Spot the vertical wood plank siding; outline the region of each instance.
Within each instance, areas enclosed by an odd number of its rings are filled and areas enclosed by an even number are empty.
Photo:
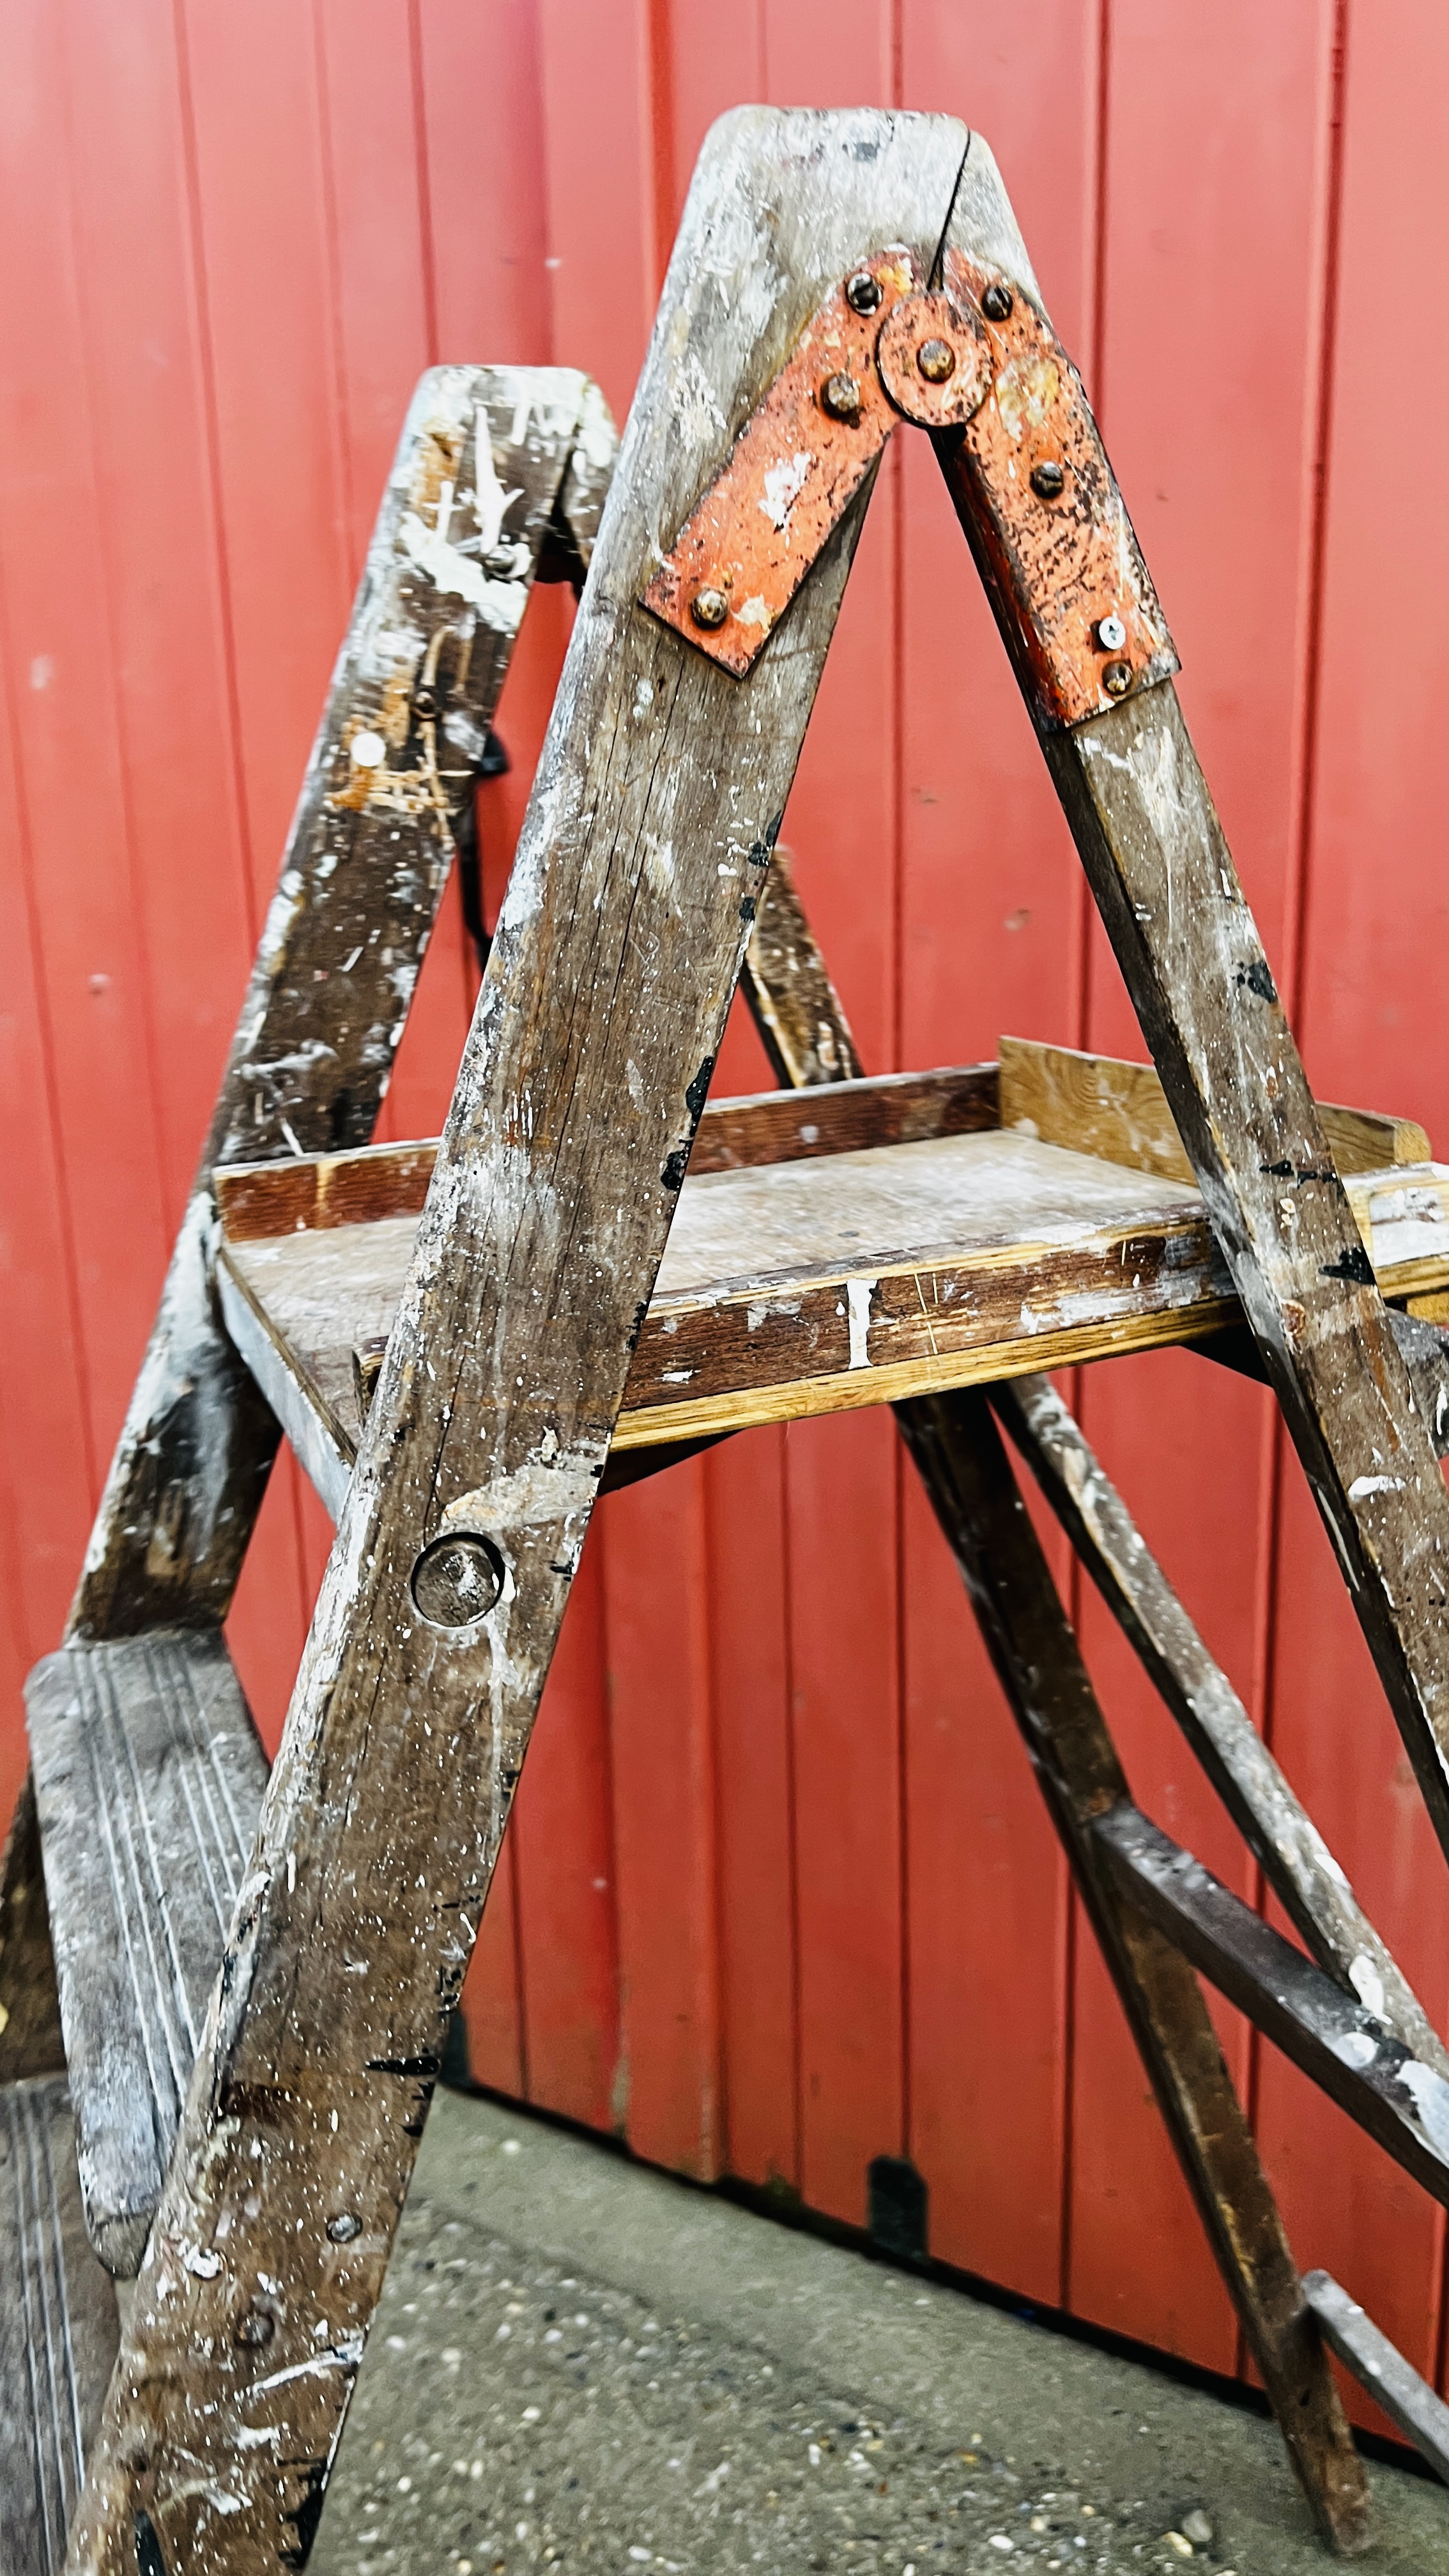
[[[1445,371],[1423,329],[1449,224],[1449,26],[1427,0],[1372,14],[1363,0],[1040,0],[763,0],[725,12],[661,0],[160,0],[12,0],[0,32],[0,1796],[7,1813],[23,1769],[20,1676],[54,1642],[146,1329],[399,419],[420,368],[436,360],[557,361],[593,371],[623,418],[692,160],[711,118],[742,99],[946,109],[992,140],[1062,335],[1080,359],[1184,659],[1182,694],[1317,1088],[1419,1118],[1449,1150],[1449,1076],[1433,969],[1448,906],[1436,785],[1449,537],[1433,505],[1387,516],[1366,350],[1412,350],[1416,390]],[[942,1544],[881,1414],[755,1433],[603,1506],[569,1615],[467,1996],[475,2064],[487,2079],[696,2175],[737,2174],[861,2225],[872,2158],[909,2156],[926,2179],[935,2254],[1220,2369],[1242,2366],[1233,2322]],[[880,478],[786,825],[802,888],[866,1058],[881,1068],[988,1056],[1000,1032],[1141,1052],[1026,721],[924,442],[899,439]],[[1448,1907],[1433,1843],[1316,1520],[1261,1392],[1174,1353],[1100,1370],[1077,1394],[1093,1443],[1432,2011],[1445,2014]],[[1417,2365],[1443,2383],[1444,2218],[1215,2003],[1296,2243],[1343,2278]],[[329,1534],[290,1466],[276,1477],[231,1624],[236,1657],[267,1728],[279,1725]],[[1141,1802],[1246,1896],[1257,1879],[1094,1599],[1080,1599],[1084,1642]],[[475,973],[451,894],[400,1059],[383,1133],[438,1127],[467,1024]],[[569,622],[565,598],[539,595],[499,715],[515,769],[482,791],[484,878],[497,902]],[[769,1073],[740,1013],[715,1089],[763,1088]]]

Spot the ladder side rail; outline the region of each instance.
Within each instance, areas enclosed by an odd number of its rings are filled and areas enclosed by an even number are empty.
[[[308,766],[197,1175],[86,1558],[67,1633],[83,1639],[134,1634],[149,1627],[217,1625],[225,1618],[277,1448],[277,1424],[231,1346],[215,1304],[214,1168],[368,1142],[392,1067],[538,559],[561,525],[585,560],[612,454],[612,428],[596,387],[574,370],[448,367],[427,371],[410,405]]]
[[[714,127],[697,169],[590,572],[400,1312],[376,1389],[94,2456],[68,2560],[73,2574],[130,2576],[140,2510],[160,2567],[240,2571],[306,2557],[440,2057],[623,1391],[633,1335],[653,1283],[861,521],[868,481],[825,550],[781,647],[742,688],[636,607],[643,579],[828,282],[878,244],[904,241],[928,269],[938,251],[964,154],[965,130],[949,118],[743,109]]]
[[[1333,2546],[1349,2555],[1366,2541],[1366,2493],[1350,2435],[1307,2312],[1281,2221],[1195,1977],[1165,1932],[1122,1897],[1091,1831],[1095,1817],[1127,1799],[1127,1784],[1046,1559],[1024,1507],[983,1396],[963,1390],[895,1405],[896,1420],[964,1579],[995,1669],[1022,1734],[1205,2229],[1272,2399],[1291,2458],[1318,2524]],[[745,965],[744,989],[781,1082],[797,1088],[862,1070],[853,1034],[812,934],[788,865],[777,855]]]
[[[944,477],[982,575],[1089,881],[1228,1267],[1333,1545],[1441,1844],[1449,1839],[1449,1497],[1215,811],[1180,712],[1155,601],[1077,374],[1053,336],[992,156],[974,136],[946,250],[947,271],[978,296],[988,276],[1007,305],[1010,355],[966,429],[933,435]],[[1058,587],[1081,492],[1101,528],[1113,528],[1120,587],[1091,602]],[[1062,648],[1064,612],[1092,609],[1090,638],[1077,634],[1075,664]]]

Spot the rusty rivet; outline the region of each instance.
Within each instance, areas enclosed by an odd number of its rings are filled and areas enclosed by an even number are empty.
[[[982,299],[982,309],[987,318],[995,322],[1004,322],[1010,315],[1013,309],[1014,300],[1011,290],[1001,282],[993,282],[985,289]]]
[[[690,604],[691,615],[695,623],[705,629],[716,629],[723,625],[728,613],[728,599],[722,590],[712,586],[705,586],[695,593]]]
[[[955,371],[955,355],[948,342],[938,337],[932,337],[922,343],[917,353],[917,367],[920,374],[929,382],[937,384],[947,381]]]
[[[254,2300],[238,2322],[235,2331],[235,2340],[242,2345],[258,2348],[265,2346],[273,2339],[276,2329],[275,2318],[260,2301]]]
[[[1097,621],[1095,632],[1096,640],[1101,649],[1110,653],[1120,653],[1126,642],[1126,628],[1121,618],[1114,612]]]
[[[1130,688],[1133,676],[1132,667],[1128,661],[1118,659],[1108,662],[1102,671],[1102,686],[1111,697],[1118,698],[1124,696]]]
[[[410,1585],[416,1608],[432,1625],[447,1629],[463,1628],[487,1615],[503,1592],[504,1562],[493,1540],[473,1531],[453,1531],[440,1536],[422,1551],[414,1566]]]
[[[883,290],[878,280],[867,271],[858,271],[847,282],[845,290],[847,301],[857,314],[867,315],[876,311],[881,303]]]
[[[332,2242],[342,2244],[353,2242],[362,2232],[361,2218],[352,2212],[344,2212],[331,2219],[327,2224],[326,2233]]]
[[[844,422],[851,423],[858,421],[861,407],[861,390],[859,384],[847,371],[836,371],[826,378],[820,389],[820,404],[829,416]]]
[[[1042,499],[1056,499],[1063,492],[1065,481],[1064,471],[1060,463],[1055,460],[1044,460],[1032,468],[1029,479],[1033,492]]]

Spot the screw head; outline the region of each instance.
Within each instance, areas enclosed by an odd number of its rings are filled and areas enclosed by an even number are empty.
[[[690,604],[690,613],[695,623],[706,630],[714,630],[722,626],[728,614],[728,601],[724,592],[716,587],[704,586],[694,594]]]
[[[985,290],[982,299],[982,310],[989,320],[1000,323],[1008,319],[1013,309],[1014,299],[1011,289],[1001,282],[992,282]]]
[[[502,1593],[505,1573],[502,1556],[492,1540],[472,1531],[454,1531],[440,1536],[421,1552],[412,1571],[411,1592],[418,1612],[434,1626],[456,1630],[474,1623],[490,1612]]]
[[[1029,479],[1033,492],[1042,499],[1056,499],[1064,491],[1065,477],[1061,464],[1055,460],[1043,460],[1032,468]]]
[[[1108,662],[1102,673],[1102,686],[1111,697],[1119,698],[1125,695],[1131,687],[1133,674],[1131,664],[1119,659]]]
[[[327,2224],[326,2234],[333,2243],[345,2244],[354,2241],[362,2231],[362,2223],[359,2216],[351,2212],[344,2212],[331,2219]]]
[[[943,338],[933,337],[924,341],[918,350],[916,362],[918,371],[926,381],[937,384],[947,381],[955,371],[955,353]]]
[[[845,286],[846,298],[852,309],[859,314],[867,315],[877,310],[882,300],[883,290],[878,280],[867,271],[859,271],[850,277]]]
[[[1126,631],[1124,623],[1118,615],[1111,613],[1098,621],[1096,627],[1096,640],[1102,649],[1111,653],[1120,653],[1126,643]]]
[[[836,371],[826,378],[821,386],[819,398],[822,409],[830,416],[843,422],[852,424],[858,421],[861,408],[861,389],[855,378],[845,371]]]
[[[276,2325],[274,2316],[261,2302],[254,2300],[235,2326],[235,2340],[242,2345],[257,2348],[266,2346],[274,2337]]]

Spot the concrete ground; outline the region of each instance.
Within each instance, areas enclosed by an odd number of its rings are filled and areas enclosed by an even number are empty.
[[[507,2576],[549,2567],[634,2576],[636,2571],[856,2571],[858,2576],[959,2576],[1023,2565],[1134,2576],[1196,2563],[1220,2576],[1320,2576],[1331,2562],[1314,2537],[1272,2425],[1217,2398],[859,2254],[791,2230],[493,2104],[439,2093],[312,2560],[313,2576]],[[1379,2542],[1366,2564],[1383,2576],[1449,2570],[1449,2498],[1439,2486],[1371,2463]]]

